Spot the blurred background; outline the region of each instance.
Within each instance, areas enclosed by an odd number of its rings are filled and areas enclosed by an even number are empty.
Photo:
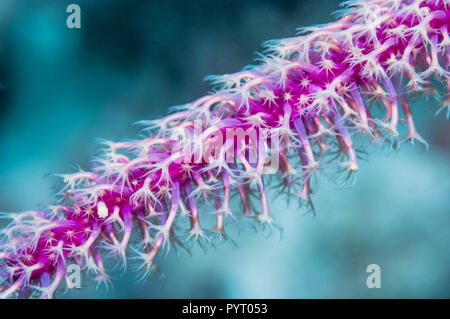
[[[0,0],[0,211],[23,211],[54,202],[51,189],[56,180],[45,176],[49,173],[71,172],[76,164],[86,169],[97,146],[93,141],[95,137],[117,140],[137,137],[138,129],[132,125],[135,121],[164,116],[170,106],[183,104],[207,93],[210,87],[202,79],[209,74],[232,73],[251,63],[262,42],[269,39],[293,36],[296,28],[331,21],[331,13],[339,8],[339,1],[279,0],[179,1],[98,0],[94,1]],[[392,298],[450,298],[450,125],[443,115],[434,116],[436,102],[423,100],[414,104],[418,129],[431,146],[427,153],[404,143],[399,153],[373,152],[361,168],[356,185],[350,189],[339,189],[324,178],[320,180],[314,199],[317,217],[307,214],[293,202],[288,207],[285,199],[271,194],[271,207],[278,223],[284,230],[281,240],[277,233],[253,232],[249,227],[230,233],[237,247],[225,242],[207,250],[195,248],[190,253],[173,250],[158,262],[164,277],[156,277],[138,284],[134,272],[113,271],[113,289],[95,288],[87,278],[82,278],[82,289],[72,289],[62,296],[68,298]],[[82,29],[67,29],[66,24],[66,6],[75,2],[81,6]],[[367,289],[366,266],[373,263],[381,266],[381,289]]]

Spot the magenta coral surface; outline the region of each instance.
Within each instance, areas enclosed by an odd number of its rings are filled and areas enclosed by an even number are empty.
[[[149,136],[138,140],[118,142],[105,141],[101,156],[97,158],[91,170],[61,175],[64,185],[59,192],[61,202],[44,210],[1,214],[11,222],[0,233],[0,298],[38,296],[51,299],[66,276],[67,265],[74,263],[94,275],[98,282],[107,284],[109,280],[103,260],[105,255],[115,257],[124,267],[131,258],[140,276],[144,278],[156,269],[155,257],[173,244],[184,240],[207,241],[212,237],[227,238],[223,222],[228,218],[235,219],[238,214],[231,211],[231,194],[236,193],[243,207],[241,215],[267,227],[272,227],[273,221],[269,211],[267,188],[272,180],[279,185],[283,193],[293,193],[306,207],[311,207],[311,180],[316,172],[331,166],[346,179],[352,179],[358,170],[358,152],[355,146],[362,142],[396,148],[403,141],[417,142],[429,147],[416,130],[409,102],[412,96],[444,94],[438,112],[450,112],[449,34],[450,4],[448,0],[373,0],[346,2],[340,19],[332,23],[302,29],[298,36],[267,42],[265,54],[260,56],[258,65],[248,67],[237,73],[210,77],[215,91],[181,107],[163,119],[143,121]],[[215,225],[209,228],[199,208],[206,202],[214,205]],[[400,126],[403,119],[406,123],[406,133],[401,135]],[[184,218],[190,222],[189,228],[178,225]]]

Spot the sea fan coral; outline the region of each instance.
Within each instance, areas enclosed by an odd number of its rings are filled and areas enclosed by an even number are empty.
[[[450,114],[449,28],[450,14],[448,0],[360,0],[345,2],[339,20],[328,24],[301,29],[299,36],[266,42],[266,52],[259,57],[259,64],[233,74],[209,77],[215,89],[212,93],[182,107],[162,119],[141,122],[149,136],[140,140],[117,142],[103,141],[102,155],[96,159],[91,171],[82,171],[61,175],[65,185],[59,192],[62,202],[45,210],[1,214],[12,222],[2,230],[0,242],[0,297],[52,297],[65,276],[68,263],[75,263],[95,275],[98,282],[109,282],[103,260],[105,255],[115,256],[125,266],[130,259],[138,263],[138,270],[143,278],[154,270],[155,256],[175,242],[187,239],[201,241],[212,235],[225,238],[224,218],[236,218],[231,210],[230,200],[232,192],[237,192],[243,207],[242,215],[264,226],[273,227],[266,190],[270,181],[277,181],[283,193],[294,192],[302,204],[311,207],[312,175],[330,167],[339,170],[345,179],[352,179],[358,170],[358,153],[354,143],[376,145],[384,144],[396,149],[402,141],[418,142],[427,147],[427,143],[417,132],[408,101],[414,95],[437,95],[441,90],[445,95],[437,111]],[[216,225],[207,231],[198,208],[204,202],[211,202],[215,208]],[[401,111],[407,124],[407,131],[403,138],[399,128]],[[186,230],[174,227],[184,218],[190,219],[190,227]],[[140,239],[135,242],[133,229],[140,230]],[[250,195],[256,195],[260,203],[254,204]]]

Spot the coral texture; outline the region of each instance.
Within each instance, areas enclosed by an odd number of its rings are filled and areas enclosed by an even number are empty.
[[[248,67],[237,73],[210,77],[214,87],[214,92],[182,107],[166,117],[152,121],[143,121],[148,137],[133,141],[113,142],[105,141],[102,155],[97,158],[91,170],[62,175],[64,185],[60,191],[61,202],[44,210],[1,214],[11,222],[1,231],[0,248],[0,297],[52,297],[66,276],[67,265],[74,263],[93,274],[99,283],[110,281],[102,259],[107,255],[115,256],[124,267],[131,260],[138,265],[138,272],[143,278],[155,269],[155,256],[179,240],[207,241],[212,235],[226,238],[224,223],[227,218],[235,218],[230,208],[231,193],[236,193],[243,207],[242,215],[264,226],[273,226],[266,191],[270,180],[278,182],[282,193],[293,192],[306,207],[311,205],[311,181],[316,172],[332,167],[345,178],[352,179],[358,170],[358,144],[385,145],[394,149],[404,140],[427,145],[416,129],[408,101],[413,96],[444,94],[437,112],[450,112],[449,34],[450,4],[448,0],[363,0],[346,2],[337,22],[301,29],[298,36],[267,42],[257,65]],[[199,209],[205,202],[211,202],[214,207],[215,226],[209,227]],[[406,125],[402,135],[402,117]],[[183,226],[184,219],[191,225]]]

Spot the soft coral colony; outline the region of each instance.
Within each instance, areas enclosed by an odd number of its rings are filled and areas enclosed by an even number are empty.
[[[346,174],[354,174],[358,169],[356,139],[363,137],[375,145],[386,142],[395,147],[401,139],[426,144],[416,129],[408,101],[412,95],[444,94],[438,111],[450,113],[449,38],[450,4],[448,0],[373,0],[347,2],[340,19],[333,23],[302,29],[300,36],[266,42],[267,50],[260,63],[236,73],[212,77],[214,92],[191,103],[164,118],[149,122],[149,137],[134,141],[107,142],[102,156],[96,160],[91,171],[80,171],[62,176],[66,185],[61,189],[62,203],[43,210],[3,214],[11,222],[2,231],[0,245],[0,297],[53,297],[56,290],[66,276],[67,265],[74,263],[94,274],[99,282],[108,282],[103,259],[107,255],[114,255],[124,266],[130,258],[137,264],[140,275],[147,276],[154,268],[154,257],[178,239],[204,240],[212,234],[225,237],[224,220],[235,217],[230,208],[230,194],[235,191],[243,207],[242,215],[253,218],[262,225],[271,225],[267,193],[268,179],[262,172],[266,158],[273,155],[274,135],[280,139],[276,153],[280,170],[270,179],[278,180],[286,192],[292,190],[303,203],[310,204],[311,175],[325,166],[327,158],[337,154],[341,170]],[[227,129],[241,129],[267,133],[268,139],[253,141],[238,136],[236,146],[225,139],[216,143],[219,136],[223,138]],[[233,153],[233,161],[224,161],[222,156],[213,156],[207,160],[193,161],[198,145],[215,148],[213,154]],[[206,200],[215,207],[215,226],[206,227],[199,209]],[[180,130],[192,134],[200,128],[201,134],[189,141],[175,138]],[[398,132],[402,113],[406,123],[404,136]],[[257,153],[256,163],[248,160],[249,150]],[[372,104],[379,105],[384,113],[377,117]],[[194,144],[190,153],[185,153],[186,143]],[[180,220],[189,220],[190,226],[180,227]],[[257,200],[250,197],[255,192]]]

